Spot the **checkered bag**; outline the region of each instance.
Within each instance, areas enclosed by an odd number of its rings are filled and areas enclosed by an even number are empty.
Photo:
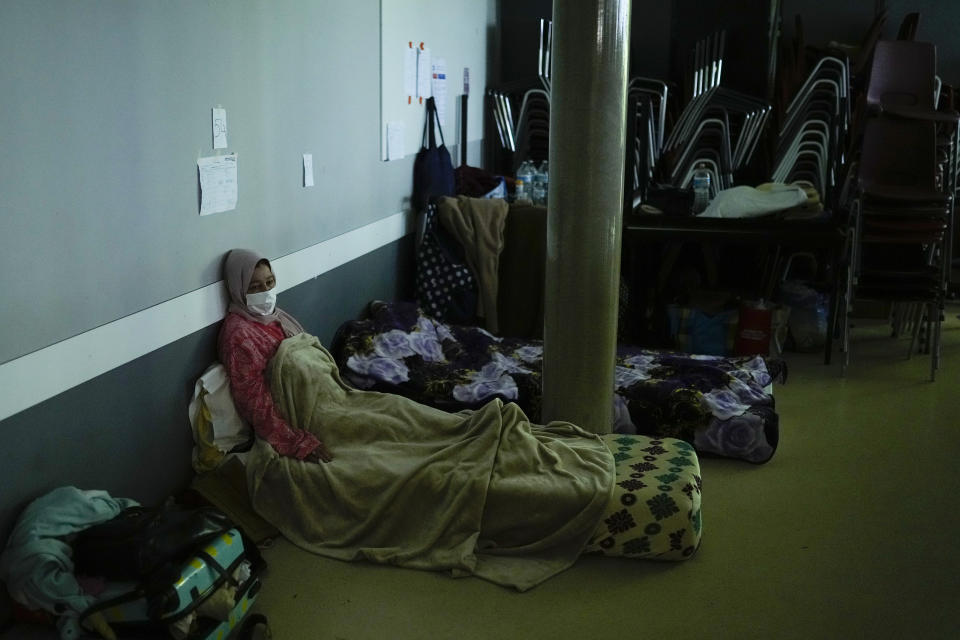
[[[478,289],[476,279],[466,262],[463,246],[439,224],[435,206],[431,204],[423,211],[422,238],[417,247],[416,288],[418,303],[421,309],[436,319],[456,324],[475,324]]]

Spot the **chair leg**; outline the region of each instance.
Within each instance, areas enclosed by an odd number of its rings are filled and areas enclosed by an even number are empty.
[[[852,312],[855,292],[856,277],[855,273],[856,265],[856,246],[854,237],[851,237],[848,253],[848,259],[845,269],[845,285],[843,294],[838,306],[838,320],[841,330],[840,340],[841,354],[841,376],[845,377],[849,366],[851,342],[850,336],[851,330],[850,316]]]
[[[841,276],[839,268],[841,257],[838,249],[831,254],[831,261],[833,277],[828,314],[828,329],[826,338],[824,365],[831,365],[834,342],[842,337],[841,318],[841,305],[845,304],[847,294],[840,288]]]
[[[932,330],[933,336],[931,350],[931,370],[930,377],[932,383],[936,378],[936,372],[939,368],[940,364],[941,350],[941,314],[938,304],[932,302],[930,305],[930,314],[932,321]]]
[[[919,342],[919,336],[923,322],[923,313],[924,307],[922,304],[910,303],[910,314],[912,329],[912,336],[910,346],[907,353],[907,359],[910,359]]]
[[[840,320],[841,324],[841,356],[840,360],[841,368],[841,377],[845,377],[849,366],[850,346],[850,300],[848,296],[843,301]]]
[[[904,328],[904,305],[900,303],[894,303],[891,310],[891,338],[898,338],[902,329]]]
[[[941,302],[935,310],[936,314],[935,327],[934,352],[934,372],[940,368],[942,353],[942,323],[944,319],[944,312],[943,303]]]

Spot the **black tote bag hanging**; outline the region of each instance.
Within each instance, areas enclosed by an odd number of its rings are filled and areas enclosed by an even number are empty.
[[[423,211],[432,199],[441,196],[455,196],[454,172],[450,155],[445,146],[442,130],[440,127],[434,97],[429,97],[426,104],[426,121],[422,138],[422,147],[415,158],[412,200],[413,207],[418,211]],[[441,144],[437,147],[434,130],[435,125],[440,134]]]
[[[457,324],[477,324],[476,310],[478,293],[477,281],[466,262],[463,248],[456,239],[444,229],[437,218],[436,205],[430,203],[421,214],[424,218],[425,228],[422,240],[417,247],[416,274],[416,286],[418,303],[421,308],[436,319]]]

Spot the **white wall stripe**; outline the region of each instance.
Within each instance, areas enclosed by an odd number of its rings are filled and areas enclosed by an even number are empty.
[[[0,421],[82,383],[221,320],[226,312],[227,296],[221,281],[112,322],[0,365]],[[401,238],[413,230],[413,216],[402,212],[272,261],[280,276],[277,287],[282,291],[296,286]]]

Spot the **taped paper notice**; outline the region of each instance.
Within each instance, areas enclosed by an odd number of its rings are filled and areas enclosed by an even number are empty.
[[[413,48],[411,42],[404,50],[403,89],[403,95],[405,102],[409,103],[409,99],[416,95],[417,91],[417,50]]]
[[[303,187],[314,187],[313,161],[312,154],[303,154]]]
[[[442,127],[446,126],[447,96],[446,61],[441,58],[436,58],[432,66],[432,94],[436,102],[438,118]]]
[[[197,162],[199,173],[201,196],[200,215],[207,215],[232,210],[236,208],[238,198],[237,161],[237,153],[227,155],[198,158]]]
[[[402,159],[405,156],[403,147],[405,135],[405,123],[401,121],[387,123],[387,161]]]
[[[433,72],[431,58],[431,53],[429,48],[423,48],[418,51],[417,65],[417,94],[419,99],[424,100],[432,96],[432,82]]]
[[[212,115],[213,149],[223,149],[228,147],[227,138],[227,134],[226,113],[224,108],[212,108]]]

